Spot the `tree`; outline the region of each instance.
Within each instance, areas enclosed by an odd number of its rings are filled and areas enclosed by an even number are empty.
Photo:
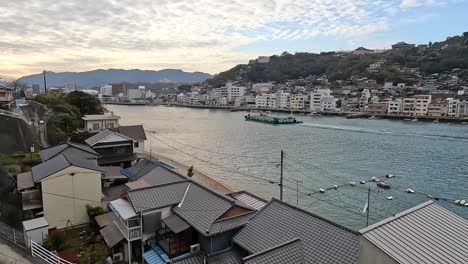
[[[106,258],[107,258],[109,253],[107,248],[105,245],[101,244],[91,244],[83,249],[83,252],[80,257],[79,263],[84,264],[88,264],[103,263]]]
[[[99,229],[99,227],[95,219],[95,217],[103,214],[106,213],[104,209],[100,206],[94,206],[86,205],[86,209],[90,222],[90,226],[94,231],[98,231]]]
[[[188,84],[181,84],[183,85],[179,85],[177,88],[178,91],[181,92],[190,92],[192,88],[192,86]]]
[[[190,177],[192,177],[194,174],[194,169],[193,164],[192,166],[188,168],[187,172],[187,176]]]
[[[101,114],[104,112],[104,108],[102,105],[100,100],[94,96],[91,95],[80,91],[73,91],[66,96],[65,101],[70,104],[78,108],[82,116],[85,115],[97,114]]]
[[[432,46],[432,42],[429,42],[428,46],[431,47]]]

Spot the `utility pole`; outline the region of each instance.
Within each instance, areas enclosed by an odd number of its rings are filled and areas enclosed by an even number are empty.
[[[369,185],[368,191],[367,208],[367,219],[366,226],[369,226],[369,222],[370,206],[370,199],[371,189]]]
[[[43,76],[44,86],[45,94],[47,94],[47,90],[46,77],[46,70],[43,70]]]
[[[298,207],[299,199],[299,183],[303,184],[303,181],[298,180],[294,179],[293,179],[296,183],[296,191],[297,195],[296,204]]]
[[[280,167],[281,165],[280,181],[280,200],[283,201],[283,166],[284,152],[285,151],[281,150],[281,162]]]

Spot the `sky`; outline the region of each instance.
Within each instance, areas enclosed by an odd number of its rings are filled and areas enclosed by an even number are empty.
[[[84,71],[109,68],[157,70],[169,68],[190,71],[199,71],[215,74],[259,56],[278,54],[284,52],[313,52],[349,50],[362,46],[375,49],[390,48],[391,44],[401,41],[418,44],[444,40],[449,36],[459,35],[468,30],[468,0],[221,0],[0,0],[0,77],[16,78],[45,70],[58,72],[67,71]]]

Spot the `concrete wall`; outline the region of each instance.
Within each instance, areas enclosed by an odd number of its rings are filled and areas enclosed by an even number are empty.
[[[82,224],[89,221],[86,210],[86,205],[97,206],[101,205],[102,192],[101,183],[101,173],[96,171],[71,166],[45,179],[41,182],[42,188],[43,203],[44,209],[44,215],[48,222],[51,228],[63,228],[67,226]]]
[[[399,264],[394,259],[389,256],[365,238],[361,236],[360,239],[360,249],[359,264]]]
[[[234,230],[233,230],[222,233],[214,236],[208,237],[206,237],[200,234],[198,236],[198,240],[200,244],[202,250],[204,250],[208,255],[216,253],[225,249],[226,249],[232,245],[232,237],[237,233],[238,229]]]
[[[118,128],[118,120],[97,120],[95,121],[85,121],[85,129],[90,132],[98,132],[107,128],[116,129]],[[93,126],[95,124],[99,125],[99,129],[98,130],[94,130]],[[113,124],[113,127],[111,127],[111,124]]]
[[[145,154],[144,143],[144,141],[139,141],[138,144],[138,148],[135,147],[135,142],[137,141],[134,141],[134,153],[143,154],[141,155]]]
[[[44,241],[48,236],[48,226],[44,226],[46,227],[43,227],[25,232],[25,238],[26,244],[29,248],[29,243],[30,243],[29,239],[41,245],[42,245]]]

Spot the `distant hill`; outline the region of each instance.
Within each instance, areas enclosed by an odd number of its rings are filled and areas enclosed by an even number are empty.
[[[257,61],[252,61],[248,64],[240,64],[207,80],[206,83],[215,87],[223,86],[226,81],[259,82],[274,81],[278,83],[283,83],[288,80],[300,79],[312,75],[319,75],[326,74],[329,80],[346,80],[352,76],[373,78],[382,83],[389,81],[411,83],[417,77],[403,75],[395,66],[411,68],[418,68],[422,74],[429,74],[446,72],[458,67],[468,74],[468,31],[459,36],[448,37],[445,41],[430,43],[426,45],[402,50],[389,50],[380,53],[362,54],[355,52],[339,52],[309,53],[303,52],[292,54],[285,52],[280,55],[270,56],[268,62],[261,63]],[[383,60],[387,62],[378,73],[371,73],[367,72],[368,65]]]
[[[62,87],[67,83],[76,83],[77,87],[82,88],[89,88],[117,82],[144,83],[170,82],[181,83],[191,83],[202,82],[212,77],[210,74],[199,72],[185,72],[181,70],[173,69],[167,69],[158,71],[146,70],[128,70],[114,69],[104,70],[100,69],[86,72],[63,72],[59,73],[51,72],[47,72],[47,87]],[[41,72],[40,74],[25,76],[18,79],[18,81],[29,85],[40,84],[43,89],[43,76]]]

